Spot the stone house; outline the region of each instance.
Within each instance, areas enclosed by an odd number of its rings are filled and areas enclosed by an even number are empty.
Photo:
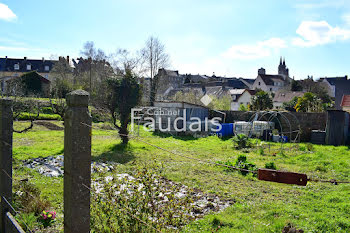
[[[254,79],[233,78],[229,78],[217,76],[214,74],[211,76],[196,74],[198,75],[190,74],[181,74],[177,71],[163,69],[159,69],[158,73],[155,78],[158,78],[158,84],[156,96],[156,100],[172,100],[174,96],[177,92],[181,92],[185,93],[190,92],[194,92],[201,96],[206,94],[213,95],[217,97],[221,97],[227,94],[228,89],[250,89]]]
[[[286,66],[285,61],[284,59],[283,62],[281,57],[280,63],[278,67],[278,74],[274,75],[266,74],[266,70],[264,68],[260,68],[258,71],[258,75],[253,84],[252,85],[251,89],[260,89],[266,92],[273,93],[279,90],[288,88],[292,79],[289,76],[289,70]]]
[[[291,101],[294,97],[301,97],[303,96],[305,92],[299,91],[301,92],[291,91],[280,90],[276,92],[274,97],[273,100],[273,108],[275,109],[279,109],[282,107],[283,103]]]
[[[230,89],[229,92],[231,94],[232,100],[230,109],[233,111],[238,111],[241,104],[245,105],[246,106],[251,103],[251,99],[253,95],[254,96],[256,92],[255,90],[241,89]]]
[[[320,78],[319,82],[320,81],[325,84],[326,89],[329,96],[335,98],[336,87],[340,82],[340,84],[348,79],[347,75],[346,75],[342,77],[328,77]]]
[[[22,59],[12,58],[8,58],[7,56],[4,58],[0,58],[0,79],[1,87],[0,91],[4,94],[8,92],[7,87],[8,81],[12,81],[17,78],[26,73],[34,71],[43,79],[40,79],[49,81],[44,83],[50,83],[50,72],[55,64],[56,60],[45,60],[43,57],[41,60],[33,59],[28,59],[25,57]]]

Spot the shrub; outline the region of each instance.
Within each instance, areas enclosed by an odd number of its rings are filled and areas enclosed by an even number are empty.
[[[39,115],[36,119],[36,115],[38,114],[23,112],[17,117],[17,120],[30,120],[34,118],[37,120],[56,120],[60,121],[62,120],[61,116],[60,116],[56,114],[39,114]]]
[[[252,171],[256,171],[257,169],[256,165],[247,161],[247,157],[244,155],[239,155],[235,163],[235,166],[238,168]],[[248,171],[244,171],[240,170],[240,173],[243,175],[247,175],[248,173]]]
[[[14,199],[15,205],[22,211],[20,212],[29,213],[34,213],[37,217],[41,214],[43,210],[48,209],[49,209],[50,205],[50,202],[46,200],[41,199],[41,193],[40,189],[33,184],[29,182],[21,182],[21,183],[14,185],[14,189],[17,190],[14,195]]]
[[[233,138],[234,145],[236,149],[239,149],[250,148],[251,146],[250,138],[247,136],[243,134],[239,134],[234,137]]]
[[[313,144],[309,143],[308,144],[307,142],[306,147],[308,151],[313,151],[314,147],[313,149]]]
[[[261,155],[265,155],[264,150],[264,148],[262,147],[260,147],[258,152],[260,156]]]
[[[154,228],[160,231],[170,228],[179,228],[193,219],[190,214],[192,207],[192,198],[191,191],[185,197],[180,197],[176,195],[180,190],[182,186],[174,183],[170,184],[160,176],[159,167],[154,165],[146,167],[140,167],[130,176],[119,177],[117,173],[107,179],[111,182],[100,181],[102,189],[99,195],[93,195],[91,210],[91,226],[92,232],[154,232]]]
[[[52,107],[41,107],[40,110],[41,113],[48,114],[53,114],[53,112]]]
[[[15,217],[17,221],[23,229],[27,229],[27,226],[29,229],[33,229],[37,227],[38,226],[37,217],[34,213],[21,213],[20,215],[16,215]],[[25,221],[25,225],[24,223]]]
[[[277,166],[273,163],[275,162],[267,162],[269,163],[265,163],[265,168],[275,170],[277,170]]]

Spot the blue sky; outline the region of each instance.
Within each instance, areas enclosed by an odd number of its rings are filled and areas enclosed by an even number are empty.
[[[37,58],[48,57],[52,54],[66,56],[77,57],[85,41],[94,41],[96,46],[110,53],[119,48],[125,48],[132,51],[142,48],[146,39],[152,35],[157,37],[164,43],[171,58],[172,68],[182,73],[214,74],[230,77],[256,78],[258,68],[263,67],[271,74],[276,74],[280,56],[284,56],[291,75],[298,79],[312,75],[316,77],[350,75],[350,0],[254,0],[246,1],[230,0],[178,0],[174,1],[142,0],[90,0],[58,1],[36,0],[0,0],[0,56]]]

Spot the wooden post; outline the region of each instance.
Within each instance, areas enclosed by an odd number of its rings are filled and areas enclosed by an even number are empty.
[[[67,109],[65,114],[64,147],[64,233],[90,233],[90,196],[91,176],[91,117],[88,110],[89,93],[82,90],[77,90],[68,94],[66,98],[68,108]]]
[[[11,203],[12,199],[12,151],[13,129],[13,121],[12,104],[12,100],[8,99],[0,99],[0,195],[4,197]],[[0,207],[0,231],[5,233],[5,226],[6,212],[9,212],[8,207],[5,202],[1,202]]]

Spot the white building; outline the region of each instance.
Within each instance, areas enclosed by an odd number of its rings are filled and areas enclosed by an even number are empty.
[[[232,98],[231,106],[230,109],[234,111],[238,111],[241,104],[245,105],[246,106],[251,103],[251,99],[254,94],[255,96],[255,92],[254,90],[240,89],[230,89],[229,92]]]

